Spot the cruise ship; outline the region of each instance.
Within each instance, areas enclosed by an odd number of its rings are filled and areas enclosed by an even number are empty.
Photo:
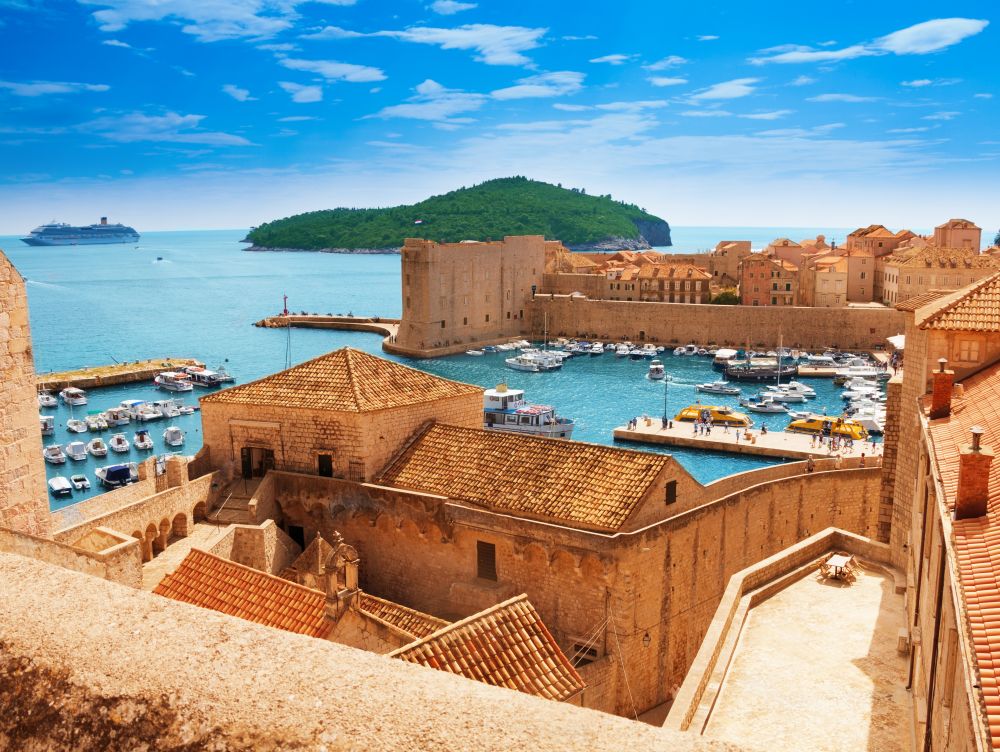
[[[108,224],[107,217],[101,217],[100,223],[86,226],[72,226],[66,223],[50,223],[34,228],[27,237],[20,238],[27,244],[33,246],[54,246],[135,243],[141,238],[134,228],[120,224]]]

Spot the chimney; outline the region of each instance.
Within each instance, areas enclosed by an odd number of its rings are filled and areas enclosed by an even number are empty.
[[[942,358],[938,361],[939,369],[933,373],[932,400],[930,414],[931,419],[947,418],[950,414],[954,377],[954,372],[946,369],[948,359]]]
[[[986,514],[989,495],[989,473],[994,454],[990,448],[980,445],[984,429],[980,426],[972,426],[972,444],[961,451],[960,456],[959,478],[954,510],[956,520],[981,517]]]
[[[107,218],[106,216],[102,216],[100,219],[100,224],[103,225],[107,225]]]

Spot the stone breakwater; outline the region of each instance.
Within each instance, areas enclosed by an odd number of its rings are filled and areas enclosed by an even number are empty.
[[[242,250],[249,252],[304,252],[373,255],[383,254],[384,255],[399,255],[400,251],[399,247],[385,248],[319,248],[315,249],[299,248],[265,247],[252,245]]]

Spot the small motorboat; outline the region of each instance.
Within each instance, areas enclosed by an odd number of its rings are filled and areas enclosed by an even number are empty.
[[[110,488],[116,488],[138,481],[138,475],[137,466],[133,463],[129,463],[99,467],[95,470],[95,474],[103,487]]]
[[[628,357],[630,352],[630,348],[624,344],[620,344],[615,347],[615,357],[620,358]]]
[[[129,451],[130,447],[129,443],[124,434],[120,433],[113,435],[110,440],[109,445],[112,451],[119,453],[126,453]]]
[[[44,390],[39,392],[37,396],[38,406],[41,408],[53,408],[57,406],[57,399],[49,392]]]
[[[138,450],[151,450],[154,446],[153,441],[147,430],[143,429],[135,432],[133,442],[134,447]]]
[[[72,493],[72,484],[63,476],[56,476],[48,480],[48,485],[50,490],[53,495],[58,497],[63,496],[70,496]]]
[[[774,388],[771,388],[760,391],[759,396],[764,399],[772,399],[775,401],[785,403],[802,403],[806,401],[805,395],[797,392]]]
[[[561,368],[563,359],[546,352],[537,351],[535,352],[524,352],[514,357],[505,359],[505,363],[507,367],[517,371],[534,372],[542,372],[553,371]]]
[[[88,490],[92,487],[87,476],[83,474],[75,474],[70,476],[70,481],[74,489],[79,491]]]
[[[705,356],[709,355],[709,351],[707,349],[703,348],[699,348],[697,352],[697,355],[701,356]]]
[[[137,410],[135,416],[138,421],[147,422],[161,419],[164,417],[162,411],[149,404],[142,404]]]
[[[163,433],[163,438],[165,443],[170,446],[182,446],[184,442],[184,434],[181,429],[175,426],[168,426]]]
[[[752,412],[769,414],[786,413],[787,409],[784,405],[771,398],[756,397],[758,398],[749,398],[740,400],[741,405]]]
[[[664,367],[662,363],[659,359],[653,359],[650,364],[648,371],[648,378],[652,380],[660,380],[664,379],[666,375]]]
[[[87,456],[86,445],[81,440],[68,443],[65,447],[65,453],[72,461],[84,461]]]
[[[84,419],[84,421],[89,431],[94,432],[102,431],[108,429],[109,425],[105,417],[100,413],[87,415]]]
[[[680,346],[679,347],[675,347],[673,351],[673,354],[677,356],[681,356],[685,355],[685,351],[684,347]]]
[[[666,350],[667,349],[663,346],[657,346],[656,349],[657,354],[663,354]]]
[[[163,417],[171,418],[179,416],[181,413],[180,406],[184,404],[178,400],[168,399],[154,401],[152,404],[153,409],[159,411]]]
[[[88,404],[85,392],[78,388],[72,387],[68,387],[59,392],[59,394],[65,404],[73,406],[80,406]]]
[[[495,353],[499,351],[497,346],[488,345],[483,347],[482,350],[485,353]]]
[[[219,383],[230,383],[235,381],[235,377],[233,375],[229,374],[225,366],[220,364],[215,370],[216,377]],[[529,346],[529,343],[523,341],[525,347]]]
[[[696,355],[699,349],[697,345],[693,344],[689,344],[684,347],[684,355]]]
[[[628,354],[631,360],[640,360],[646,358],[645,352],[640,348],[632,348]]]
[[[726,381],[714,381],[716,382],[705,383],[696,385],[696,390],[700,392],[706,393],[736,396],[741,395],[741,389],[733,385]]]
[[[55,444],[44,447],[43,456],[46,462],[53,464],[62,464],[66,462],[66,456],[61,446],[62,445]]]
[[[784,391],[795,392],[802,394],[808,398],[816,398],[816,391],[812,387],[797,381],[793,380],[781,385],[778,387]]]
[[[108,427],[114,426],[127,425],[131,420],[131,416],[129,410],[123,407],[113,407],[105,411],[103,415]]]
[[[606,344],[605,343],[604,348],[606,352],[613,352],[615,351],[617,346],[615,343],[610,342]]]
[[[94,457],[103,457],[107,455],[108,451],[107,445],[102,438],[98,437],[91,440],[86,446],[86,451]]]
[[[54,417],[50,415],[39,415],[41,435],[44,436],[49,436],[54,435]]]
[[[67,420],[66,426],[68,431],[78,433],[84,433],[88,430],[87,425],[83,420],[73,419]]]
[[[641,349],[643,357],[650,358],[654,358],[658,353],[655,345],[649,344],[645,344]]]
[[[593,343],[588,351],[591,356],[596,356],[603,355],[605,351],[603,343],[597,342]]]
[[[484,356],[484,351],[480,349],[473,349],[465,351],[465,355],[476,356]]]

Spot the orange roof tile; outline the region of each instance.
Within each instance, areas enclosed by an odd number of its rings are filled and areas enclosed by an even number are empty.
[[[926,305],[916,312],[915,322],[921,329],[934,329],[956,331],[1000,332],[1000,273],[992,275],[969,286]]]
[[[423,638],[448,625],[449,622],[384,599],[373,596],[367,593],[360,593],[355,603],[358,609],[364,613],[394,626],[412,636],[413,639]]]
[[[901,311],[914,312],[947,294],[947,291],[937,290],[933,290],[922,294],[909,298],[895,305],[894,308]]]
[[[153,592],[162,596],[276,628],[325,639],[332,626],[325,616],[326,594],[193,548],[174,572],[166,576],[156,587]]]
[[[605,529],[618,529],[649,492],[661,472],[673,460],[667,455],[644,453],[584,443],[525,436],[504,432],[434,424],[394,460],[378,481],[382,484],[440,495],[514,513],[520,513]]]
[[[482,393],[482,388],[445,379],[351,348],[346,347],[261,379],[200,398],[202,404],[229,403],[329,410],[343,412],[367,412],[399,407],[456,396]]]
[[[488,684],[515,690],[547,699],[565,701],[580,693],[587,686],[560,649],[527,597],[523,594],[442,629],[422,639],[390,653],[390,657],[456,674]]]
[[[966,248],[948,248],[929,244],[912,248],[903,249],[894,253],[889,257],[885,259],[885,265],[901,268],[921,269],[925,268],[986,269],[1000,269],[1000,261],[993,256],[980,254],[977,250]]]

